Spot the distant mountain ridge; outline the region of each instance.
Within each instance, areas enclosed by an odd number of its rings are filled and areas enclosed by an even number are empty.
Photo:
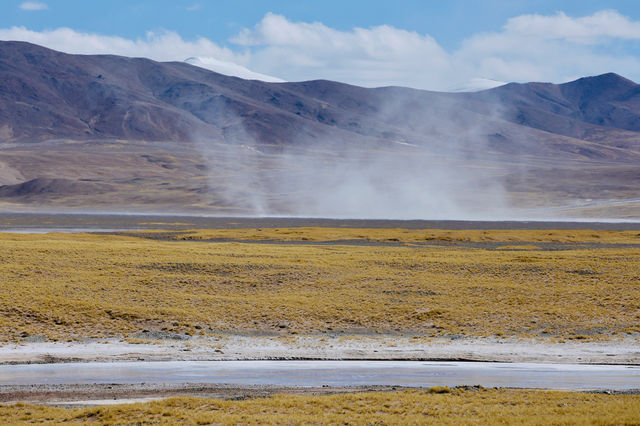
[[[549,140],[559,136],[602,144],[591,148],[595,155],[612,156],[611,149],[640,147],[636,133],[640,131],[640,85],[611,73],[558,85],[549,83],[508,84],[492,89],[471,93],[444,93],[394,87],[371,89],[322,80],[294,83],[273,83],[229,77],[183,63],[159,63],[147,59],[100,55],[69,55],[24,42],[0,42],[0,142],[30,142],[51,139],[119,139],[185,142],[204,139],[237,144],[248,138],[254,143],[273,147],[319,143],[370,145],[393,142],[437,147],[452,138],[463,141],[475,136],[490,140],[492,149],[538,155],[549,149]],[[577,153],[575,140],[567,140],[567,153]],[[528,144],[518,139],[517,134],[526,134]]]
[[[640,131],[640,86],[631,81],[612,72],[598,76],[581,78],[571,82],[557,85],[549,83],[531,83],[523,84],[511,83],[480,94],[478,97],[487,102],[499,102],[511,108],[510,116],[514,122],[573,137],[588,137],[587,126],[583,129],[575,122],[568,125],[572,130],[561,131],[555,127],[555,123],[546,121],[546,125],[535,119],[537,114],[544,114],[547,119],[552,115],[593,125],[623,130]]]
[[[69,55],[24,42],[0,42],[0,208],[102,209],[131,211],[202,212],[209,214],[258,214],[402,218],[483,218],[508,217],[511,208],[548,213],[562,211],[595,217],[640,218],[640,85],[613,73],[562,83],[511,83],[483,91],[447,93],[399,87],[365,88],[327,80],[274,83],[227,76],[183,62],[160,63],[148,59],[103,55]]]

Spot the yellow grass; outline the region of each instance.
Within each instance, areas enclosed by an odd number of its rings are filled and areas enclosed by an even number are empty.
[[[469,335],[534,336],[554,338],[605,339],[640,331],[640,249],[625,247],[545,251],[526,246],[523,251],[508,249],[493,250],[462,247],[413,246],[409,247],[372,246],[215,243],[195,241],[157,241],[132,237],[77,234],[22,235],[1,234],[0,247],[0,341],[18,340],[41,334],[52,340],[126,335],[146,329],[195,334],[259,330],[277,333],[380,332],[398,331],[423,336]],[[630,241],[634,233],[622,233],[569,231],[585,237],[608,241]],[[483,236],[494,241],[532,241],[533,231],[511,232],[507,239],[501,230]],[[406,238],[403,230],[374,230],[368,239]],[[232,238],[245,238],[240,231],[225,231]],[[294,229],[275,231],[285,235],[304,231]],[[345,229],[346,234],[367,234],[362,230]],[[329,229],[323,238],[335,238]],[[345,234],[337,233],[336,239],[345,239]]]
[[[422,243],[431,241],[490,242],[530,242],[581,243],[640,244],[640,231],[603,231],[581,230],[450,230],[428,229],[421,230],[393,229],[326,228],[316,227],[292,228],[228,229],[212,229],[187,231],[175,239],[192,239],[201,240],[221,238],[244,240],[313,241],[364,240],[388,242]]]
[[[453,390],[447,393],[440,393],[427,390],[341,394],[320,396],[301,396],[277,395],[272,397],[240,401],[194,398],[175,398],[159,401],[124,405],[69,409],[22,404],[0,406],[0,422],[10,424],[33,422],[75,423],[96,422],[107,424],[204,424],[335,424],[445,424],[636,424],[640,421],[640,397],[633,395],[580,394],[544,391],[506,390],[481,390]]]

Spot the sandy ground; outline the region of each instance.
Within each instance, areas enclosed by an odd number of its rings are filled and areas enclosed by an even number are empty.
[[[483,338],[450,340],[446,339],[432,339],[427,341],[400,336],[374,337],[318,337],[314,336],[290,337],[223,336],[214,338],[193,338],[182,341],[163,339],[134,344],[123,341],[104,341],[57,343],[51,342],[8,344],[0,347],[0,364],[45,363],[58,362],[194,360],[270,360],[274,359],[361,360],[461,360],[496,362],[537,362],[640,365],[640,340],[631,338],[605,342],[577,342],[555,343],[534,340]]]

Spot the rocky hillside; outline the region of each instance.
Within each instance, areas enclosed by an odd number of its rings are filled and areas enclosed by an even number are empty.
[[[229,77],[183,63],[159,63],[147,59],[112,56],[68,55],[24,42],[0,42],[0,142],[29,142],[53,139],[114,139],[185,142],[194,141],[217,141],[254,144],[272,147],[321,143],[358,147],[388,143],[411,144],[441,150],[452,144],[465,149],[487,148],[501,153],[624,159],[640,147],[640,86],[614,73],[584,78],[561,85],[546,83],[511,84],[476,93],[441,93],[393,87],[369,89],[328,81],[313,81],[297,83],[269,83]]]

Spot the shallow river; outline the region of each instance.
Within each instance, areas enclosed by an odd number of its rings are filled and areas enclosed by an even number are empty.
[[[109,383],[118,384],[149,383],[159,384],[190,383],[295,386],[342,386],[393,385],[415,387],[442,385],[479,385],[490,387],[543,388],[565,390],[590,389],[606,389],[617,390],[640,389],[640,366],[553,364],[518,363],[443,362],[400,361],[170,361],[164,362],[65,363],[57,364],[0,365],[0,385],[75,384]]]
[[[449,229],[453,230],[468,229],[581,229],[604,230],[640,230],[640,223],[617,220],[610,221],[588,222],[580,220],[559,221],[471,221],[449,220],[373,220],[278,217],[253,217],[170,216],[135,214],[76,214],[54,213],[13,213],[0,211],[0,231],[41,233],[48,232],[111,232],[129,230],[160,229],[173,230],[196,229],[231,229],[254,228],[311,227],[347,227],[358,228]]]

